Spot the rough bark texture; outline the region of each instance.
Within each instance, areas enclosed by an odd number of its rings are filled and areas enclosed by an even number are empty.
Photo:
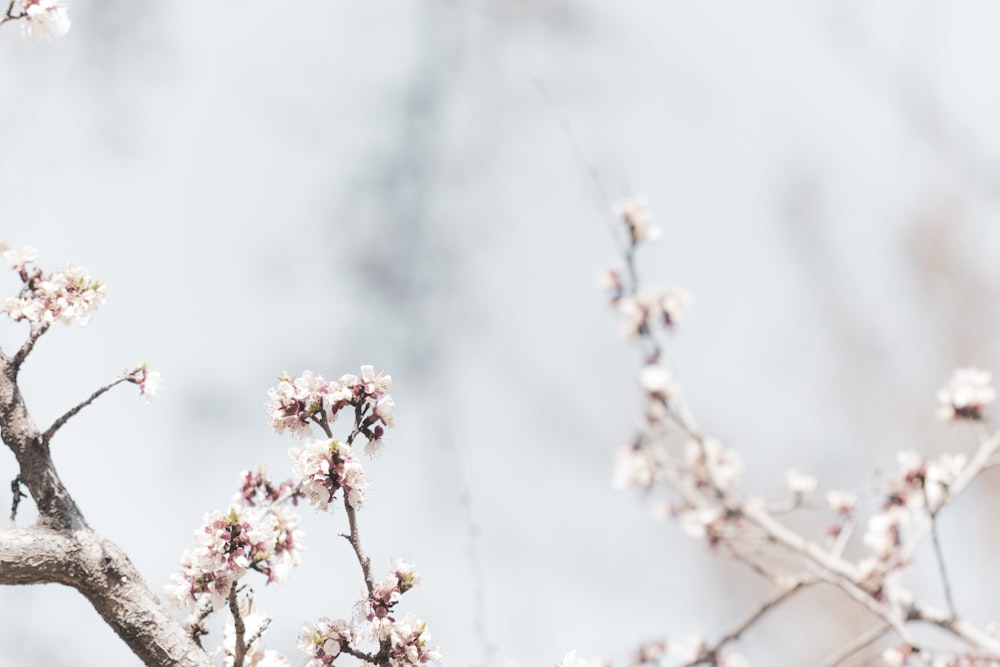
[[[87,598],[105,621],[146,665],[161,667],[209,666],[213,664],[207,654],[195,644],[181,623],[175,620],[148,587],[127,556],[113,543],[90,530],[68,531],[35,526],[31,528],[1,530],[0,535],[0,584],[23,584],[60,583],[77,589]]]
[[[17,385],[17,363],[0,352],[0,437],[13,452],[20,466],[20,477],[37,506],[39,517],[35,527],[0,530],[0,585],[58,583],[80,590],[101,616],[144,663],[152,667],[207,667],[213,663],[180,623],[163,606],[123,551],[109,540],[92,531],[56,472],[50,454],[49,443],[32,421]]]

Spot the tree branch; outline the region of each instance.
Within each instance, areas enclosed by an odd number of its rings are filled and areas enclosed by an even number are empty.
[[[207,654],[197,646],[181,623],[175,620],[146,585],[142,577],[122,550],[110,541],[89,530],[65,531],[42,527],[0,530],[0,584],[15,585],[57,583],[73,587],[87,598],[102,618],[146,665],[158,667],[210,667],[214,664]]]

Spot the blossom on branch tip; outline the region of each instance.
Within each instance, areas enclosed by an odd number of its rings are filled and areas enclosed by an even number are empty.
[[[22,27],[22,37],[40,40],[50,40],[54,37],[61,37],[67,34],[70,28],[71,24],[66,7],[62,3],[52,0],[25,0],[24,5],[25,22]]]
[[[3,253],[4,258],[10,263],[10,268],[20,273],[26,270],[26,264],[32,262],[37,256],[37,250],[29,246],[20,250],[10,249],[5,249]]]
[[[652,216],[645,197],[638,196],[625,199],[616,204],[612,210],[615,215],[621,217],[628,229],[631,243],[635,245],[644,240],[656,240],[661,237],[661,232],[652,222]]]
[[[99,281],[93,280],[87,270],[70,262],[66,269],[54,272],[46,277],[37,267],[29,274],[23,264],[28,261],[25,255],[20,255],[13,262],[25,284],[17,297],[8,297],[1,310],[15,321],[26,320],[33,325],[49,326],[57,320],[67,325],[75,322],[85,326],[91,315],[106,299],[106,287]],[[21,268],[17,269],[18,261]]]
[[[329,381],[307,370],[300,378],[293,378],[286,373],[280,375],[278,385],[269,389],[267,408],[269,425],[279,434],[288,429],[296,436],[304,438],[312,435],[312,424],[325,425],[336,421],[342,409],[353,407],[356,426],[369,442],[365,453],[372,454],[380,448],[386,428],[394,426],[394,400],[388,392],[392,384],[391,376],[376,372],[373,366],[367,365],[361,367],[361,377],[347,373],[337,381]]]
[[[992,384],[992,373],[972,367],[957,368],[951,376],[946,386],[939,390],[937,394],[938,401],[942,404],[938,410],[938,417],[945,420],[952,419],[982,420],[982,409],[993,402],[998,394]]]
[[[817,486],[818,482],[815,477],[793,468],[786,471],[786,482],[790,491],[797,495],[812,493]]]
[[[162,390],[163,383],[161,373],[154,371],[149,371],[146,362],[142,362],[129,377],[128,381],[138,385],[140,390],[140,395],[144,396],[149,403],[157,397]]]
[[[849,517],[853,511],[858,499],[857,494],[843,491],[832,490],[825,493],[825,498],[828,504],[834,512],[843,517]]]

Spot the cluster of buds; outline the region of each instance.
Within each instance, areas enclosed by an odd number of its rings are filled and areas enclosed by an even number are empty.
[[[285,372],[279,378],[279,384],[268,391],[269,401],[267,405],[269,425],[279,434],[289,429],[297,437],[308,437],[312,435],[311,424],[324,425],[336,421],[341,410],[349,406],[354,409],[357,430],[369,440],[365,451],[370,454],[380,448],[385,429],[394,426],[394,400],[388,392],[392,384],[391,376],[375,372],[373,366],[367,365],[361,367],[361,377],[351,374],[344,375],[337,381],[329,381],[307,370],[300,378],[292,378]]]
[[[182,572],[172,576],[173,584],[166,586],[168,598],[174,605],[188,608],[194,615],[201,600],[207,600],[211,609],[218,609],[223,606],[236,582],[249,570],[259,571],[273,581],[285,578],[290,568],[299,562],[303,534],[297,530],[298,518],[293,512],[284,512],[277,506],[267,512],[232,505],[225,515],[215,512],[206,515],[203,527],[194,533],[199,546],[185,552],[181,558]]]
[[[286,498],[290,499],[293,504],[297,504],[298,499],[302,494],[293,480],[287,480],[277,483],[267,474],[265,465],[261,465],[256,472],[246,471],[241,473],[243,483],[237,497],[238,501],[248,506],[253,507],[261,504],[269,505]]]
[[[48,327],[57,320],[65,324],[77,323],[86,325],[92,313],[106,300],[106,288],[102,283],[91,278],[87,270],[70,262],[66,269],[45,275],[37,266],[29,267],[37,255],[36,251],[31,247],[20,250],[7,250],[3,253],[13,270],[17,271],[24,284],[17,297],[8,297],[1,310],[15,321],[26,320],[34,326]]]

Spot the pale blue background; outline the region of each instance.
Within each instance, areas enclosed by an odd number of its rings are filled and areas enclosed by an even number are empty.
[[[24,369],[24,388],[37,422],[44,426],[99,385],[143,359],[165,374],[165,394],[150,407],[124,386],[72,421],[53,443],[58,469],[93,526],[121,544],[159,591],[206,510],[224,508],[243,470],[263,462],[287,475],[289,438],[274,437],[263,421],[264,392],[281,370],[339,376],[369,362],[393,374],[399,415],[384,455],[369,465],[372,493],[361,516],[364,541],[380,573],[395,556],[412,558],[425,577],[404,606],[427,620],[450,665],[549,665],[574,648],[585,656],[622,655],[644,639],[719,634],[745,615],[765,587],[610,488],[612,451],[629,440],[638,414],[634,354],[617,338],[618,323],[594,285],[597,270],[615,259],[605,210],[586,175],[592,164],[612,198],[646,192],[665,237],[641,258],[649,282],[682,284],[698,301],[667,350],[704,428],[744,452],[748,491],[780,496],[786,467],[823,471],[822,488],[861,486],[902,447],[969,448],[969,440],[933,422],[934,393],[958,362],[998,369],[997,266],[1000,163],[998,7],[988,2],[717,2],[510,0],[395,2],[73,2],[70,36],[49,44],[21,42],[16,24],[0,28],[0,239],[39,248],[44,268],[75,259],[108,284],[109,301],[86,329],[57,327],[41,341]],[[54,587],[0,590],[0,666],[133,665],[137,662],[78,594]],[[341,532],[344,517],[306,514],[307,561],[288,583],[260,591],[259,606],[275,616],[266,643],[300,661],[294,639],[302,620],[349,614],[361,584]],[[771,616],[738,647],[758,665],[809,665],[866,621],[827,591]],[[976,508],[997,503],[981,486],[942,524],[958,569],[954,594],[976,622],[988,621],[997,574],[988,547],[997,530]],[[482,577],[470,558],[469,506],[477,525]],[[559,124],[567,119],[586,158],[578,160]],[[4,324],[0,338],[8,350],[24,329]],[[0,481],[15,475],[12,457],[0,455]],[[818,619],[800,631],[803,613]],[[489,646],[475,628],[483,618]]]

